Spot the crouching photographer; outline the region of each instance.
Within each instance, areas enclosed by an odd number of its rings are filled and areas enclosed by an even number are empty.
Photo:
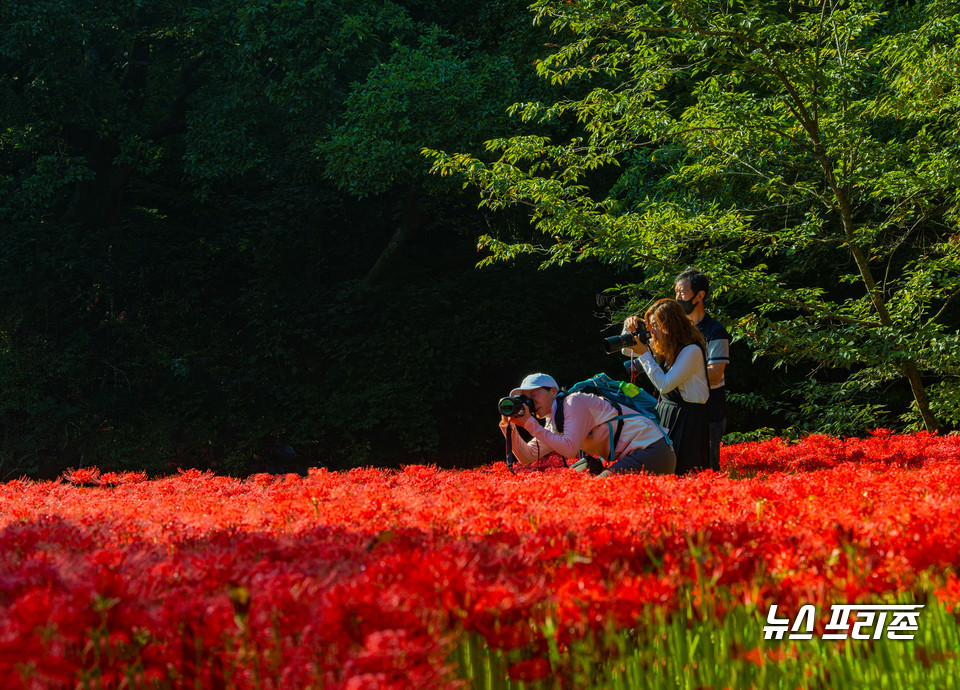
[[[662,429],[649,418],[625,408],[622,413],[603,397],[588,393],[563,393],[552,377],[542,373],[528,375],[500,404],[501,417],[500,426],[517,459],[525,465],[554,451],[568,459],[578,458],[582,452],[612,463],[600,472],[600,477],[619,473],[645,471],[651,474],[673,474],[676,467],[676,456]],[[523,427],[532,437],[527,443],[522,440],[517,427]],[[590,466],[582,461],[573,466],[582,471]],[[542,426],[537,418],[546,420]]]

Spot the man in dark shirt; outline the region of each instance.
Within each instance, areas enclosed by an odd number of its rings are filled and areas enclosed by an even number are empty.
[[[726,399],[724,371],[729,361],[730,336],[724,327],[715,319],[706,314],[704,304],[709,292],[709,281],[706,275],[693,268],[689,268],[675,278],[675,298],[681,305],[691,321],[697,326],[706,341],[707,351],[707,372],[710,388],[710,394],[707,404],[707,410],[710,440],[710,467],[716,471],[720,470],[719,457],[720,442],[726,427]]]

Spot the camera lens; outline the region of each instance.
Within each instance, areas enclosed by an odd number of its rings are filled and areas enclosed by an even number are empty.
[[[635,334],[626,334],[622,335],[605,338],[603,342],[604,351],[608,354],[617,352],[623,348],[631,346],[636,343]]]
[[[508,417],[513,416],[520,408],[520,401],[512,397],[504,397],[499,402],[499,410],[501,415]]]

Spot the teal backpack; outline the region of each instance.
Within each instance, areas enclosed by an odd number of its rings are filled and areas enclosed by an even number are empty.
[[[643,416],[653,421],[663,434],[668,444],[672,446],[669,436],[659,423],[659,418],[656,410],[657,400],[637,385],[629,382],[614,380],[603,372],[588,379],[574,384],[557,396],[557,407],[553,422],[558,432],[562,434],[564,420],[563,397],[576,392],[596,395],[604,398],[613,405],[617,412],[617,416],[607,421],[608,430],[612,432],[612,423],[617,422],[616,431],[609,434],[611,443],[610,460],[613,460],[614,451],[623,429],[624,419],[634,416]]]

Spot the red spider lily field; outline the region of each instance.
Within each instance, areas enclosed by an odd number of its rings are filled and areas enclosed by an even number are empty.
[[[839,681],[869,683],[871,669],[957,678],[955,604],[960,598],[955,564],[960,562],[960,436],[900,435],[879,431],[865,440],[817,436],[724,447],[722,472],[679,478],[640,475],[595,479],[551,462],[510,473],[502,462],[466,472],[425,467],[231,478],[190,470],[151,481],[141,474],[101,474],[93,468],[74,470],[55,482],[13,481],[0,485],[0,675],[6,687],[42,688],[727,687],[840,687]],[[763,638],[770,605],[789,617],[805,604],[816,606],[820,631],[832,604],[922,602],[915,641],[798,642]]]

